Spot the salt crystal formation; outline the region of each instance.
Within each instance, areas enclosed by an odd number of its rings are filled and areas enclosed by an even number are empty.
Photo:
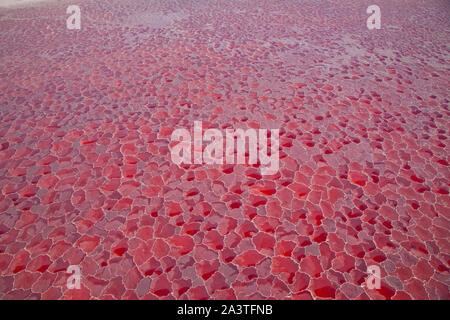
[[[449,299],[449,150],[447,144],[449,125],[449,77],[450,4],[446,1],[376,1],[382,13],[380,30],[367,30],[365,1],[200,1],[88,0],[77,3],[81,9],[81,30],[66,29],[66,8],[72,1],[51,2],[0,11],[0,299]],[[176,128],[191,128],[194,121],[202,121],[204,128],[280,129],[280,169],[276,175],[262,176],[258,164],[176,165],[170,160],[171,132]],[[82,275],[80,289],[67,289],[68,266],[79,265]],[[374,265],[381,269],[381,289],[367,288],[367,267]]]

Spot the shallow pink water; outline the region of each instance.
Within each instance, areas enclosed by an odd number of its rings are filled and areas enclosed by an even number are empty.
[[[366,4],[353,1],[240,1],[129,1],[81,1],[82,30],[66,30],[66,3],[49,3],[22,9],[0,9],[0,299],[323,299],[449,299],[449,150],[447,145],[449,122],[449,1],[377,1],[382,13],[382,29],[367,30]],[[180,168],[171,162],[169,144],[173,128],[190,128],[199,119],[205,128],[280,128],[280,171],[274,176],[261,176],[257,165],[184,165]],[[66,289],[68,265],[79,265],[82,273],[81,289]],[[381,289],[372,290],[364,286],[370,264],[381,267]]]

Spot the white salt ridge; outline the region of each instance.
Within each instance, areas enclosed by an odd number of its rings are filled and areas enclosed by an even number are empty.
[[[54,0],[0,0],[0,8],[10,8],[23,7],[37,3],[53,1]]]

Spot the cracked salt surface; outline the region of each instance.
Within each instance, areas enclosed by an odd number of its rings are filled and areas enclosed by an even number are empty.
[[[389,0],[381,0],[383,29],[368,31],[364,6],[349,0],[325,8],[321,2],[264,0],[258,5],[244,1],[82,1],[82,29],[75,34],[65,28],[65,3],[54,1],[15,10],[1,9],[0,27],[0,299],[449,299],[449,199],[448,138],[449,26],[447,5],[441,1],[404,1],[401,7]],[[201,119],[205,128],[280,129],[280,170],[272,176],[260,175],[260,165],[175,165],[170,159],[171,134],[175,128],[188,128]],[[80,290],[66,289],[68,265],[79,265],[83,275]],[[381,288],[373,291],[364,285],[369,265],[381,267]]]

